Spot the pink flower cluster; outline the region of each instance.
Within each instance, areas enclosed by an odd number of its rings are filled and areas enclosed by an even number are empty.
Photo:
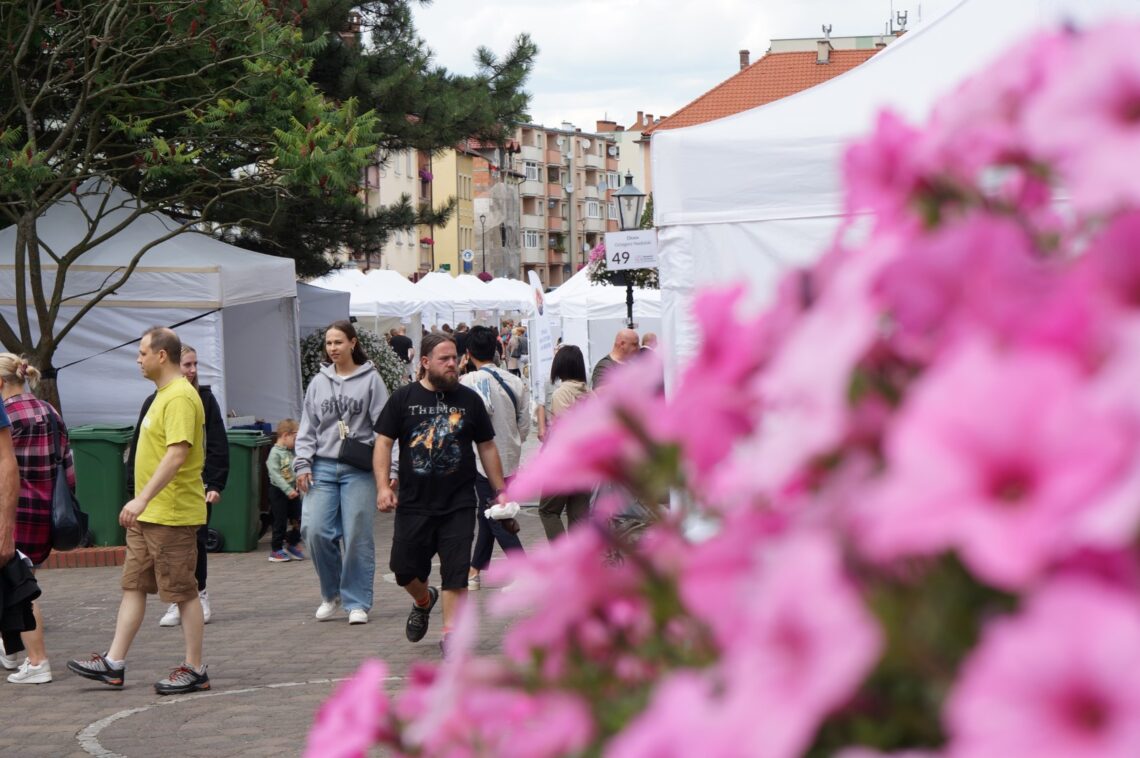
[[[371,664],[319,714],[310,746],[341,741],[343,756],[372,739],[419,755],[796,756],[808,751],[849,756],[1133,756],[1140,744],[1140,689],[1130,681],[1140,652],[1140,180],[1129,158],[1140,154],[1140,25],[1120,22],[1097,29],[1042,34],[1016,48],[942,102],[923,126],[885,112],[870,136],[848,149],[845,166],[851,221],[816,265],[788,274],[767,311],[751,314],[741,285],[703,293],[693,309],[703,337],[666,397],[658,391],[661,367],[652,353],[616,370],[606,387],[561,418],[536,461],[518,473],[508,497],[594,490],[657,505],[671,490],[685,507],[658,520],[635,545],[606,523],[621,504],[598,506],[593,522],[508,567],[516,591],[499,596],[491,611],[512,618],[500,657],[479,659],[465,648],[438,668],[419,668],[393,702],[373,694],[384,671]]]

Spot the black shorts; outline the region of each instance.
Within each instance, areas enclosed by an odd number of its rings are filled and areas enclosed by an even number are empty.
[[[465,589],[467,585],[475,527],[476,512],[474,507],[458,509],[446,514],[430,514],[402,511],[397,506],[395,518],[394,534],[389,567],[396,577],[398,586],[405,586],[415,579],[426,582],[430,576],[432,557],[438,553],[441,563],[441,588],[450,590]]]

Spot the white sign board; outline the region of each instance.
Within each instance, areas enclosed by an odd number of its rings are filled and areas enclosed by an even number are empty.
[[[657,235],[654,229],[605,233],[606,269],[610,271],[658,267],[658,254]]]
[[[474,252],[470,249],[466,249],[462,251],[462,260],[465,262],[472,262],[474,259]]]
[[[529,270],[528,277],[535,303],[535,314],[531,320],[533,325],[528,334],[530,342],[530,367],[529,372],[532,398],[540,405],[545,403],[546,382],[549,377],[554,353],[553,344],[549,321],[545,314],[543,287],[535,270]]]

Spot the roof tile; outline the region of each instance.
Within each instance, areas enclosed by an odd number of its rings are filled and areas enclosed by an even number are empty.
[[[646,129],[646,135],[661,130],[692,126],[728,116],[777,100],[826,81],[859,65],[877,53],[879,49],[831,50],[829,64],[817,63],[817,52],[806,51],[769,53],[666,118]]]

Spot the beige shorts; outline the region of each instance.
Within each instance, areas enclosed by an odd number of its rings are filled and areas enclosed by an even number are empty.
[[[196,526],[169,526],[137,521],[126,533],[126,553],[121,582],[122,589],[157,594],[166,603],[177,603],[189,600],[198,595],[195,571],[197,556]]]

